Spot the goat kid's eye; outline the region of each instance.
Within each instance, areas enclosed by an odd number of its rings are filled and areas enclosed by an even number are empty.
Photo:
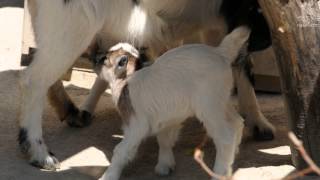
[[[118,67],[123,67],[127,64],[128,60],[128,56],[122,56],[118,62]]]

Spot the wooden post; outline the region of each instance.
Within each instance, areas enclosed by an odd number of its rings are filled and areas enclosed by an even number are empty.
[[[289,119],[289,126],[300,139],[303,140],[304,146],[309,154],[316,163],[320,166],[320,78],[319,74],[320,70],[320,1],[314,0],[259,0],[260,5],[267,20],[272,33],[273,45],[276,55],[281,78],[282,90],[284,95],[286,107]],[[298,169],[304,168],[306,164],[296,150],[292,146],[292,158],[294,163]]]

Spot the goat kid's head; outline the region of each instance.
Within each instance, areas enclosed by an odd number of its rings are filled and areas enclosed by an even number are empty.
[[[101,69],[99,75],[105,80],[109,82],[113,82],[116,80],[122,79],[123,80],[134,73],[134,72],[140,68],[139,53],[137,49],[136,49],[131,45],[127,43],[120,43],[110,48],[108,54],[103,57],[101,57],[98,63],[101,65]]]

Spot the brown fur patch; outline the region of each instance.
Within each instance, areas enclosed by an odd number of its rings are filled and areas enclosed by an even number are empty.
[[[131,102],[129,88],[128,89],[128,84],[125,84],[122,89],[117,103],[117,107],[121,117],[122,117],[123,121],[127,124],[129,123],[129,119],[132,114],[134,114],[134,109]]]

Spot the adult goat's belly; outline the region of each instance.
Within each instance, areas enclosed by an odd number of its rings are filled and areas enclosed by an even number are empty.
[[[105,24],[98,36],[98,38],[102,44],[102,47],[106,48],[111,46],[118,42],[123,41],[129,42],[139,46],[161,47],[175,42],[173,41],[178,41],[202,28],[206,28],[208,26],[216,25],[218,17],[218,7],[220,6],[221,0],[201,0],[197,1],[191,0],[167,0],[163,1],[153,0],[141,0],[138,5],[134,5],[129,9],[125,9],[124,11],[114,12],[114,15],[107,17]]]

